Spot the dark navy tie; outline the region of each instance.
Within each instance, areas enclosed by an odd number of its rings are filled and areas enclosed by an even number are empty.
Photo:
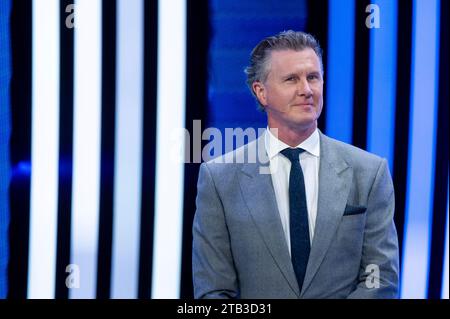
[[[296,276],[300,291],[302,290],[302,287],[310,252],[310,244],[308,218],[304,178],[301,166],[299,160],[299,155],[305,150],[297,148],[287,148],[280,152],[291,161],[291,167],[289,181],[289,195],[290,217],[290,231],[291,253],[291,259]]]

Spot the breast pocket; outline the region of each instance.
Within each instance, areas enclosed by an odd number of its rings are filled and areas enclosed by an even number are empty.
[[[351,205],[347,204],[343,215],[346,216],[354,215],[365,214],[367,209],[365,206],[353,205]]]

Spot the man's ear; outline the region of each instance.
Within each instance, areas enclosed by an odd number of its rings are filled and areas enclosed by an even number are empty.
[[[252,85],[253,92],[254,92],[258,100],[263,106],[267,106],[267,101],[265,88],[264,84],[258,81],[255,81]]]

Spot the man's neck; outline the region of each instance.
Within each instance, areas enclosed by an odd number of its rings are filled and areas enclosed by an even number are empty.
[[[292,147],[296,147],[308,138],[313,134],[317,127],[317,121],[314,124],[307,128],[301,128],[297,127],[293,128],[284,126],[277,127],[276,125],[271,125],[271,123],[268,123],[268,126],[274,136],[276,136],[279,140]]]

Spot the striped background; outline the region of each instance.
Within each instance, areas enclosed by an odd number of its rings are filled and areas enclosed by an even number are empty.
[[[192,298],[191,261],[191,226],[194,213],[198,164],[174,164],[166,159],[174,142],[173,130],[184,126],[192,133],[194,119],[202,120],[203,129],[214,124],[225,114],[241,126],[263,127],[263,117],[250,118],[242,109],[225,107],[235,103],[238,92],[231,90],[222,95],[219,108],[210,88],[218,65],[228,60],[211,59],[210,43],[214,43],[214,50],[227,50],[227,43],[216,36],[227,27],[222,17],[249,14],[240,19],[254,19],[255,28],[264,23],[268,35],[281,31],[279,25],[258,19],[250,9],[238,10],[246,1],[227,2],[190,0],[76,0],[76,28],[65,27],[71,12],[65,12],[72,0],[13,1],[11,15],[12,61],[11,99],[12,129],[10,144],[12,175],[10,184],[9,297],[17,298]],[[319,125],[327,134],[388,158],[394,180],[396,195],[396,219],[401,251],[401,295],[405,298],[448,298],[448,67],[448,0],[393,1],[339,0],[317,1],[289,1],[289,11],[298,2],[298,8],[307,12],[299,26],[317,36],[324,50],[325,80],[325,107]],[[371,3],[379,4],[381,29],[367,29],[365,7]],[[230,32],[225,40],[239,39],[250,48],[255,45],[247,29],[238,34]],[[278,1],[264,1],[268,9],[284,5]],[[79,274],[79,288],[68,289],[65,282],[76,284]],[[248,58],[249,50],[240,51],[243,62]],[[241,74],[233,80],[245,85]],[[250,112],[256,112],[252,104],[244,107]],[[240,73],[246,65],[236,65]]]

